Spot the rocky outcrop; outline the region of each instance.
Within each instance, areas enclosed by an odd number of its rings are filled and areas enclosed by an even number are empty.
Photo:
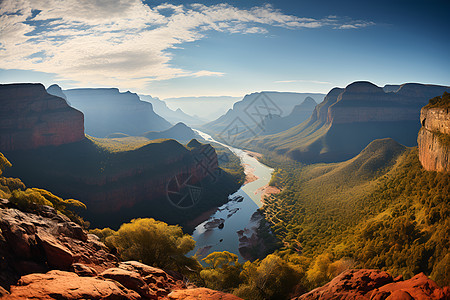
[[[386,272],[377,270],[363,269],[358,270],[347,270],[340,274],[327,284],[301,296],[292,299],[298,300],[319,299],[323,300],[332,299],[339,299],[382,300],[386,299],[390,300],[411,299],[449,299],[450,295],[450,290],[448,287],[440,288],[437,284],[422,273],[419,274],[408,280],[404,280],[400,277],[394,278]]]
[[[69,107],[64,99],[48,94],[42,84],[7,84],[5,85],[0,85],[0,151],[7,151],[29,149],[33,149],[46,146],[56,146],[80,141],[84,139],[84,133],[83,114],[77,110]]]
[[[140,135],[148,131],[157,131],[166,130],[172,126],[169,122],[154,112],[152,104],[148,102],[141,101],[138,95],[128,91],[122,94],[117,88],[103,88],[99,89],[72,89],[63,91],[71,105],[73,107],[83,112],[85,119],[85,129],[87,134],[93,136],[102,138],[110,134],[119,132],[129,135]]]
[[[0,203],[0,295],[5,299],[228,299],[233,300],[238,298],[229,294],[187,285],[185,278],[181,274],[149,266],[136,261],[120,262],[96,236],[88,233],[77,224],[73,223],[65,216],[46,206],[36,207],[35,212],[24,212],[17,209],[8,200],[2,199]]]
[[[419,158],[423,167],[427,170],[450,173],[450,109],[445,107],[424,107],[421,111],[420,119],[422,126],[419,132],[418,138],[419,154]]]

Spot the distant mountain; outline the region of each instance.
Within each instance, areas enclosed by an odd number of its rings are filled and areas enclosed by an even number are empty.
[[[262,148],[281,154],[305,163],[342,161],[356,155],[366,146],[375,139],[390,137],[407,146],[413,146],[417,144],[417,133],[420,127],[419,116],[421,107],[427,104],[429,99],[442,94],[446,91],[450,91],[450,87],[412,83],[404,84],[395,92],[386,92],[381,88],[369,82],[354,82],[344,89],[334,88],[328,93],[323,102],[317,105],[311,117],[303,123],[288,130],[272,135],[255,137],[250,146]]]
[[[98,88],[96,89],[72,89],[63,91],[72,107],[82,111],[85,117],[85,132],[90,135],[96,137],[104,137],[112,133],[120,132],[129,135],[140,135],[148,131],[157,131],[166,130],[172,126],[169,122],[154,112],[152,104],[147,102],[141,101],[137,94],[129,92],[121,93],[115,88]]]
[[[182,122],[192,126],[202,124],[207,121],[200,118],[192,116],[187,114],[180,109],[173,110],[168,107],[165,102],[156,97],[153,97],[149,95],[138,95],[144,101],[151,103],[155,112],[170,122],[175,124],[179,122]]]
[[[170,108],[174,110],[179,109],[190,115],[194,116],[205,121],[203,123],[214,120],[219,117],[225,112],[232,107],[234,103],[240,99],[239,97],[223,96],[203,96],[199,97],[188,97],[168,98],[164,100]]]
[[[143,136],[151,140],[158,139],[174,139],[180,142],[186,142],[200,137],[191,129],[191,128],[180,122],[175,125],[169,129],[168,130],[156,132],[154,131],[147,132],[142,135]]]
[[[324,94],[302,93],[280,92],[260,92],[247,95],[240,101],[235,103],[232,108],[225,114],[213,121],[202,126],[202,129],[219,137],[222,135],[223,141],[228,142],[223,136],[224,135],[228,136],[229,132],[239,133],[246,132],[250,134],[247,138],[252,138],[259,131],[264,131],[265,127],[264,121],[269,117],[286,117],[290,115],[296,105],[302,104],[308,96],[316,102],[320,102],[323,98]],[[295,119],[295,113],[286,120]],[[311,102],[307,101],[306,106]],[[301,110],[304,108],[297,108]]]
[[[261,124],[264,129],[259,133],[265,135],[278,133],[284,131],[301,123],[309,118],[314,110],[314,109],[317,104],[315,100],[310,97],[306,97],[304,101],[300,104],[295,106],[290,114],[284,117],[277,115],[270,115],[266,116],[262,124]]]
[[[62,98],[70,105],[71,104],[67,102],[67,98],[66,96],[59,85],[55,84],[53,84],[46,89],[49,94]]]

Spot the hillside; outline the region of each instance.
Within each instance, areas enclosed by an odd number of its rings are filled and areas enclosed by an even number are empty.
[[[159,131],[168,129],[172,126],[169,122],[154,112],[151,103],[147,102],[141,101],[137,94],[129,92],[121,93],[118,89],[112,88],[101,88],[97,89],[74,89],[64,90],[63,92],[71,106],[83,112],[85,119],[85,133],[92,136],[102,138],[113,133],[120,132],[125,134],[138,136],[148,131]]]
[[[281,193],[267,198],[263,210],[267,220],[271,222],[275,233],[284,243],[283,249],[311,259],[310,270],[307,275],[308,279],[324,284],[332,278],[332,274],[327,269],[332,263],[361,268],[373,268],[388,271],[395,276],[402,275],[408,279],[422,271],[442,286],[450,283],[448,264],[449,243],[450,179],[449,174],[425,171],[419,161],[417,148],[407,148],[390,139],[372,141],[359,155],[349,160],[339,163],[302,166],[290,163],[280,163],[271,183],[283,189]]]
[[[209,172],[215,172],[218,168],[217,162],[210,159],[217,156],[210,145],[201,145],[196,148],[187,148],[174,140],[166,139],[148,141],[132,138],[126,143],[121,143],[121,139],[104,139],[88,138],[81,142],[55,147],[48,147],[27,151],[14,151],[5,153],[14,166],[6,172],[10,176],[20,176],[28,184],[49,189],[65,197],[74,197],[86,203],[89,209],[81,214],[94,225],[116,227],[126,221],[140,216],[153,217],[171,223],[181,224],[208,209],[227,201],[227,195],[239,187],[236,179],[226,172],[216,181],[212,181],[203,166],[210,168]],[[167,186],[174,176],[185,176],[190,173],[203,192],[194,206],[184,209],[173,207],[167,197]],[[211,153],[210,158],[201,153]]]
[[[303,103],[308,96],[318,103],[323,99],[324,94],[302,93],[276,92],[261,92],[259,93],[253,93],[245,96],[242,100],[235,103],[232,108],[228,112],[217,119],[202,126],[202,130],[211,134],[220,139],[224,142],[230,144],[231,141],[227,140],[228,131],[232,130],[235,133],[247,132],[252,139],[254,136],[253,132],[255,127],[259,131],[264,131],[264,122],[265,118],[270,116],[283,117],[289,116],[295,106]]]
[[[419,116],[420,108],[428,103],[429,99],[440,95],[445,91],[449,91],[450,87],[418,84],[403,84],[396,92],[386,92],[381,88],[367,82],[356,82],[349,85],[344,89],[334,88],[328,93],[323,102],[316,107],[311,117],[306,121],[299,125],[277,134],[266,136],[257,136],[246,146],[251,148],[268,150],[295,160],[306,163],[343,161],[356,155],[374,139],[390,137],[407,146],[417,146],[417,133],[420,127]]]
[[[151,140],[164,138],[165,139],[174,139],[180,142],[185,143],[191,140],[199,137],[191,128],[180,122],[175,125],[167,130],[158,132],[152,131],[147,132],[142,135],[144,137]]]

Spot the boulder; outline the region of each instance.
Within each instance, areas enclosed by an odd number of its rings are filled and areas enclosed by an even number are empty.
[[[191,289],[176,290],[171,292],[167,297],[171,300],[199,300],[197,299],[206,300],[215,300],[219,299],[224,300],[237,300],[242,299],[231,294],[226,293],[205,288],[195,288]]]
[[[86,277],[80,277],[75,273],[56,270],[52,270],[45,274],[32,274],[24,276],[20,279],[17,286],[12,286],[10,295],[6,295],[5,299],[140,299],[141,297],[136,292],[129,290],[113,281],[102,280],[98,278]]]
[[[106,278],[114,280],[118,282],[127,288],[135,291],[139,293],[142,297],[147,298],[155,298],[155,295],[149,291],[149,288],[142,278],[139,273],[134,272],[126,270],[119,268],[110,268],[99,275],[103,278]]]

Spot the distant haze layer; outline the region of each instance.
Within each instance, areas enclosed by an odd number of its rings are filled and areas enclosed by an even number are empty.
[[[193,116],[197,116],[201,118],[206,120],[211,121],[216,119],[225,113],[232,108],[233,104],[241,99],[241,97],[221,96],[204,96],[200,97],[190,97],[168,98],[164,100],[171,109],[175,110],[179,108],[186,113]]]

